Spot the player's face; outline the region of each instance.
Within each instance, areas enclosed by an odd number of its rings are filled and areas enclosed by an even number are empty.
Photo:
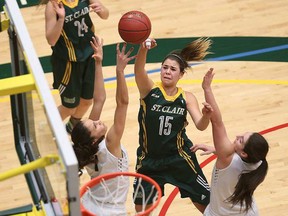
[[[100,120],[94,121],[90,119],[89,119],[87,120],[86,120],[84,124],[88,129],[90,132],[91,130],[91,136],[95,138],[95,140],[96,140],[105,135],[107,131],[107,126],[102,122]]]
[[[161,80],[164,85],[168,85],[171,86],[176,85],[179,79],[182,78],[183,74],[180,71],[180,67],[177,61],[173,60],[172,60],[168,58],[163,63],[161,69]]]
[[[245,145],[248,140],[252,134],[251,132],[247,132],[243,134],[235,137],[237,138],[234,140],[235,150],[240,156],[242,156],[244,147],[245,147]]]

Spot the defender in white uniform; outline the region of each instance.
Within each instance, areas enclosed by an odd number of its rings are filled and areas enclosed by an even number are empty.
[[[71,138],[74,144],[73,147],[78,161],[80,174],[85,166],[91,178],[104,174],[115,172],[128,172],[128,156],[126,151],[121,144],[121,140],[124,130],[126,118],[129,99],[126,82],[124,74],[124,70],[128,62],[135,58],[135,56],[128,57],[134,49],[132,48],[125,54],[126,42],[120,51],[120,44],[117,44],[117,58],[116,75],[117,79],[116,96],[116,107],[114,117],[114,123],[108,131],[106,125],[101,121],[94,118],[99,117],[103,107],[97,104],[106,96],[102,71],[103,49],[103,41],[97,38],[93,38],[92,46],[94,50],[94,55],[96,66],[95,80],[94,99],[94,105],[90,115],[90,119],[84,120],[78,123],[74,128],[71,134]],[[85,208],[98,216],[115,215],[115,216],[126,215],[125,204],[129,187],[129,181],[128,177],[118,177],[106,182],[107,186],[106,189],[98,184],[88,190],[82,197],[82,203]]]
[[[113,178],[105,182],[106,186],[109,190],[109,191],[99,184],[87,191],[82,197],[82,202],[86,209],[98,215],[105,216],[111,215],[124,216],[128,214],[125,207],[125,203],[127,199],[127,195],[129,186],[129,179],[126,175],[125,177],[119,177]],[[89,175],[93,178],[104,174],[116,172],[128,172],[128,155],[126,150],[121,145],[122,157],[120,158],[116,157],[110,153],[106,146],[105,139],[99,145],[99,149],[96,154],[98,159],[97,168],[97,172],[95,169],[95,164],[89,164],[85,167]],[[106,210],[109,209],[109,211]]]
[[[211,87],[211,85],[214,75],[212,67],[204,77],[202,84],[206,101],[208,106],[210,105],[213,111],[211,117],[213,139],[214,143],[214,147],[203,145],[205,144],[195,145],[190,149],[194,152],[199,149],[204,150],[206,155],[212,152],[217,153],[217,159],[213,170],[211,182],[211,190],[210,203],[206,208],[204,212],[204,216],[231,216],[235,215],[240,216],[258,216],[259,212],[254,199],[253,194],[259,184],[265,179],[268,169],[268,165],[266,158],[269,148],[268,143],[262,135],[258,133],[247,132],[242,135],[236,136],[235,142],[231,142],[227,136],[226,129],[222,120],[222,116],[215,99]]]

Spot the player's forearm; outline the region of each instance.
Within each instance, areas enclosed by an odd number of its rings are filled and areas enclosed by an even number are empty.
[[[147,56],[147,52],[148,52],[146,48],[141,47],[141,43],[137,54],[137,58],[135,60],[134,68],[135,76],[140,75],[143,73],[145,73],[145,67]]]
[[[100,12],[98,14],[100,18],[105,20],[109,18],[109,10],[104,6],[103,5],[103,10]]]
[[[49,45],[54,46],[57,42],[61,34],[61,32],[63,28],[64,22],[64,18],[59,18],[55,23],[54,25],[47,26],[46,31],[46,38]]]
[[[196,128],[201,131],[205,130],[208,126],[210,121],[210,118],[208,116],[204,115],[203,115],[199,122],[197,123]]]
[[[204,94],[206,102],[210,104],[213,109],[213,111],[210,118],[212,122],[216,124],[217,122],[221,123],[222,121],[222,116],[220,110],[216,101],[212,90],[211,87],[209,88],[204,89]]]
[[[116,74],[117,78],[116,97],[116,101],[118,107],[120,105],[123,106],[128,106],[129,101],[128,90],[125,78],[124,73],[123,71],[118,71],[118,70],[116,71],[117,75]]]
[[[100,104],[100,106],[103,106],[104,102],[105,104],[106,96],[106,90],[105,90],[103,74],[102,67],[102,61],[100,61],[96,59],[95,62],[96,72],[95,70],[94,88],[94,92],[93,96],[94,102],[93,104]]]

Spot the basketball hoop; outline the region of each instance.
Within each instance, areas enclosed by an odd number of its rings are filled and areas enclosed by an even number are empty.
[[[145,175],[139,173],[125,172],[115,172],[113,173],[105,174],[92,179],[92,180],[83,185],[80,190],[80,194],[81,200],[80,204],[81,208],[82,216],[96,216],[96,214],[86,208],[87,206],[85,199],[83,199],[84,196],[88,196],[94,188],[101,188],[101,193],[95,193],[91,195],[90,202],[88,199],[88,203],[91,207],[91,203],[93,202],[93,208],[97,208],[97,211],[103,207],[104,203],[108,201],[111,206],[110,209],[115,207],[116,211],[117,209],[117,198],[118,195],[122,195],[124,194],[118,191],[122,191],[124,186],[128,194],[128,189],[131,190],[131,188],[127,188],[123,182],[129,180],[133,180],[128,177],[135,177],[132,179],[138,178],[139,186],[136,186],[137,190],[141,190],[143,194],[143,211],[132,214],[124,214],[127,215],[135,215],[140,216],[149,215],[158,205],[162,196],[161,188],[153,179]],[[141,181],[144,181],[152,185],[152,190],[150,194],[146,194],[140,184]],[[153,204],[149,204],[149,208],[145,210],[145,208],[149,199],[151,200],[152,195]],[[113,180],[113,185],[118,185],[113,189],[109,188],[110,183],[108,182]],[[133,196],[133,200],[135,199]]]

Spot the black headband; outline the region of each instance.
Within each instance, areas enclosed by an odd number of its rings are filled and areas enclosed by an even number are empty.
[[[183,59],[178,55],[174,53],[172,53],[168,54],[168,55],[166,58],[170,57],[169,56],[173,56],[179,59],[183,64],[184,66],[185,64],[185,63]]]

